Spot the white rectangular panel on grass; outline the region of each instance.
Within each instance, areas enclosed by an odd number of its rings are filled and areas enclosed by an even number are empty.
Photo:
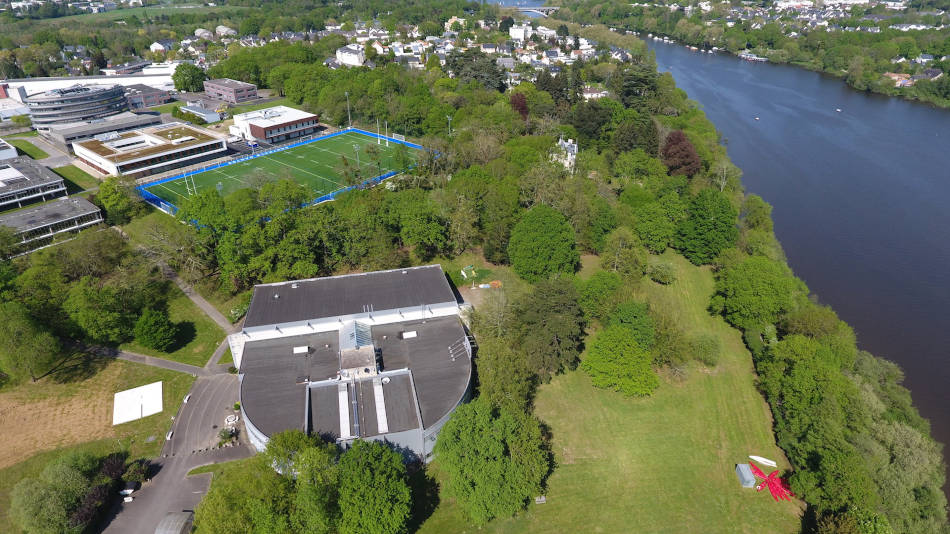
[[[114,395],[113,425],[117,425],[159,413],[163,410],[162,381],[119,392]]]

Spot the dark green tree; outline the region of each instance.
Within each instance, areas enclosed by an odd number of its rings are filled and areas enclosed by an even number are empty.
[[[0,322],[3,326],[4,335],[0,336],[0,371],[16,380],[30,379],[34,381],[51,370],[62,354],[58,340],[33,320],[23,305],[14,301],[0,303]]]
[[[381,442],[357,440],[339,459],[339,502],[341,513],[338,531],[342,534],[397,534],[405,531],[410,511],[410,490],[407,484],[406,468],[400,455]]]
[[[583,335],[584,321],[583,313],[578,303],[579,296],[574,284],[552,280],[538,283],[534,290],[515,303],[511,329],[517,337],[520,347],[527,356],[529,365],[542,381],[549,381],[553,375],[565,369],[573,367],[580,353]]]
[[[695,265],[710,263],[721,251],[733,245],[738,237],[738,230],[736,224],[737,212],[731,205],[727,196],[715,190],[705,189],[693,198],[688,209],[688,218],[679,224],[674,245]]]
[[[176,325],[170,321],[167,311],[163,309],[146,309],[135,323],[134,330],[135,340],[144,346],[165,352],[174,345],[178,331]]]
[[[626,301],[617,305],[608,318],[608,326],[621,326],[630,330],[638,345],[645,350],[649,350],[654,346],[655,329],[654,322],[649,312],[649,307],[646,303],[635,301]]]
[[[579,260],[574,231],[564,216],[546,205],[536,205],[526,212],[512,230],[508,248],[508,256],[515,271],[521,278],[534,282],[541,280],[558,273],[573,273]]]
[[[542,483],[550,468],[550,455],[545,446],[538,421],[528,414],[504,407],[496,408],[490,403],[480,398],[461,406],[455,411],[440,433],[435,450],[440,465],[448,475],[447,489],[474,525],[481,526],[496,517],[510,517],[524,507],[528,499],[540,492]]]
[[[482,52],[480,48],[473,47],[463,52],[457,49],[450,53],[446,60],[446,67],[459,81],[461,85],[475,80],[486,88],[503,92],[506,88],[506,76],[493,59]]]
[[[205,71],[199,67],[189,63],[182,63],[177,66],[172,78],[176,90],[180,91],[195,92],[203,91],[203,83],[207,78]]]

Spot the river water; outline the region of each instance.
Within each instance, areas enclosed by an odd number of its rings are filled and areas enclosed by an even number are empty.
[[[931,421],[934,437],[946,445],[950,439],[950,221],[950,112],[911,102],[853,91],[840,80],[794,67],[742,61],[730,55],[693,52],[681,46],[648,41],[661,71],[671,71],[679,87],[700,103],[725,140],[731,160],[744,171],[743,182],[748,191],[758,194],[774,206],[775,231],[795,272],[825,304],[829,304],[856,330],[860,348],[898,363],[906,373],[905,383],[921,413]]]

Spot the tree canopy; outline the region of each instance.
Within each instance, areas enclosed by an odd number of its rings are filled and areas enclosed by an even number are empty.
[[[628,396],[649,396],[659,385],[659,379],[651,367],[652,359],[645,349],[638,344],[633,331],[620,325],[611,325],[595,335],[580,366],[589,374],[595,387],[612,389]]]
[[[508,248],[508,256],[516,273],[527,281],[536,282],[556,273],[573,273],[579,260],[574,231],[564,216],[546,205],[536,205],[526,212],[512,230]]]
[[[481,526],[496,517],[509,517],[523,508],[529,499],[540,492],[542,483],[550,468],[550,455],[543,442],[539,422],[531,416],[505,407],[494,407],[488,402],[479,398],[458,408],[440,432],[435,451],[439,462],[448,475],[447,489],[474,525]]]

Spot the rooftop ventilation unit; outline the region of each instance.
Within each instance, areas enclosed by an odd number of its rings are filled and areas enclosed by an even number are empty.
[[[119,138],[119,133],[116,131],[110,131],[112,132],[107,132],[95,135],[94,138],[96,141],[103,142],[111,141]]]

